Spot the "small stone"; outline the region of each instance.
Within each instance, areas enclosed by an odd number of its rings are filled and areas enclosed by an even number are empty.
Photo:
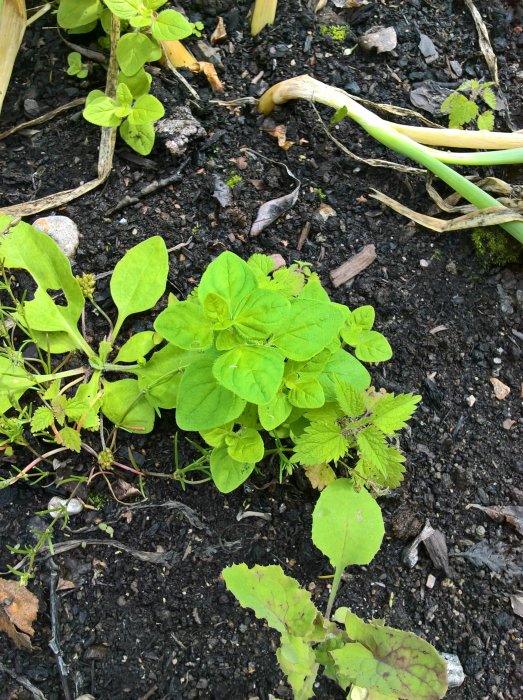
[[[504,420],[502,425],[505,430],[511,430],[514,425],[515,425],[516,421],[510,418],[508,418]]]
[[[508,386],[495,377],[491,377],[490,381],[493,387],[496,399],[500,400],[504,400],[509,394],[511,390]]]
[[[476,401],[476,397],[475,396],[471,394],[466,398],[466,402],[469,407],[473,407]]]
[[[429,589],[433,589],[435,584],[436,580],[435,576],[433,574],[429,574],[427,578],[426,585],[427,588]]]
[[[420,51],[426,60],[427,63],[431,63],[438,58],[438,53],[436,48],[434,44],[430,38],[426,35],[421,33],[420,36],[420,41],[418,47]]]
[[[23,104],[25,113],[30,117],[34,117],[38,116],[40,112],[40,108],[37,101],[31,98],[27,98],[29,99],[25,99]]]
[[[75,515],[80,513],[83,509],[83,505],[81,501],[75,498],[68,499],[64,499],[55,496],[51,498],[48,504],[49,515],[53,518],[60,514],[62,508],[65,507],[69,515]]]
[[[314,214],[313,217],[316,222],[321,224],[328,220],[329,218],[337,216],[336,212],[331,206],[322,203],[318,208]]]
[[[70,258],[74,257],[78,247],[80,234],[76,223],[68,217],[64,216],[48,216],[37,219],[32,223],[33,227],[40,231],[44,232],[52,238],[66,256]]]
[[[373,27],[358,39],[358,44],[365,50],[376,49],[378,54],[380,53],[393,51],[397,45],[397,35],[394,27]]]
[[[477,536],[481,538],[483,538],[484,537],[486,533],[486,528],[481,525],[480,525],[476,527],[475,531]]]
[[[447,665],[448,684],[449,688],[460,687],[465,680],[465,674],[462,665],[458,656],[454,654],[446,653],[440,653],[440,655],[445,661]]]
[[[185,153],[190,142],[196,139],[201,138],[206,136],[206,131],[195,118],[189,108],[183,105],[179,105],[176,109],[171,117],[165,118],[157,122],[155,126],[156,133],[159,137],[164,139],[165,146],[174,156],[179,156]]]
[[[428,268],[430,264],[426,259],[421,259],[420,262],[420,266],[423,268]]]
[[[457,275],[457,267],[455,262],[453,261],[449,261],[451,262],[447,263],[446,268],[445,268],[448,273],[453,275]]]

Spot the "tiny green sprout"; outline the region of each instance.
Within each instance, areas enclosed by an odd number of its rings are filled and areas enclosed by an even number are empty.
[[[77,279],[84,298],[92,300],[95,291],[96,283],[96,278],[94,274],[88,273],[84,273],[84,274],[76,276],[76,280]]]
[[[87,77],[88,73],[88,65],[82,62],[82,58],[80,53],[75,51],[68,54],[67,58],[68,64],[67,74],[71,76],[75,76],[81,79]]]
[[[319,199],[323,201],[327,197],[326,193],[321,189],[323,188],[315,187],[311,187],[311,192],[317,195]]]
[[[465,81],[452,93],[445,100],[441,106],[441,112],[449,115],[449,128],[459,128],[476,123],[477,129],[490,131],[494,130],[494,110],[496,106],[496,97],[491,87],[495,83],[491,82],[483,82],[473,79]],[[480,110],[480,102],[485,104],[489,109]]]
[[[349,25],[322,25],[320,27],[320,31],[323,36],[329,36],[335,41],[340,43],[344,42],[348,33],[350,29]]]
[[[111,469],[114,461],[114,453],[108,448],[103,449],[98,455],[98,462],[101,467],[105,470]]]
[[[241,181],[242,183],[242,178],[241,176],[237,174],[232,174],[226,182],[227,186],[231,189],[234,189]]]

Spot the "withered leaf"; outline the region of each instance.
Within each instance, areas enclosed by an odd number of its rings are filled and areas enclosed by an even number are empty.
[[[523,535],[523,506],[502,506],[498,505],[492,506],[483,506],[475,503],[467,505],[467,509],[473,508],[480,510],[485,513],[491,518],[497,522],[501,522],[505,520],[515,528],[519,534]]]
[[[0,630],[4,631],[14,642],[17,647],[31,649],[31,638],[34,634],[33,623],[37,615],[39,603],[37,597],[17,581],[12,581],[0,578]]]
[[[286,195],[276,198],[265,203],[259,208],[256,219],[251,228],[250,235],[255,236],[259,234],[277,219],[291,209],[297,201],[300,189],[299,183],[293,191]]]

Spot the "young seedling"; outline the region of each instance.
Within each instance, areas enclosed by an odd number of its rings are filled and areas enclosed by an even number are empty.
[[[348,608],[340,607],[331,615],[343,573],[349,566],[368,565],[379,551],[384,534],[384,526],[380,507],[365,489],[357,490],[349,479],[338,479],[321,493],[313,512],[312,541],[329,560],[334,570],[334,576],[325,616],[316,608],[308,591],[300,588],[298,582],[285,574],[280,566],[255,566],[250,570],[246,564],[233,565],[223,570],[222,575],[227,587],[243,607],[248,607],[280,633],[280,645],[276,653],[279,664],[293,690],[295,700],[307,700],[314,696],[314,686],[320,666],[324,668],[325,675],[339,684],[350,700],[373,698],[377,700],[438,700],[446,694],[448,684],[446,663],[429,643],[412,633],[385,626],[381,620],[365,622]]]
[[[350,117],[381,143],[419,163],[445,182],[465,199],[479,209],[498,208],[502,206],[496,199],[446,164],[467,165],[492,165],[523,163],[523,134],[494,134],[456,130],[438,130],[438,136],[433,130],[416,127],[401,127],[380,118],[342,90],[327,85],[306,75],[302,75],[279,83],[270,88],[261,98],[258,105],[259,110],[268,116],[275,106],[293,99],[303,99],[320,103],[341,111],[341,118]],[[506,150],[477,153],[463,153],[439,150],[422,145],[422,143],[433,143],[449,147],[502,148]],[[523,244],[523,222],[511,219],[508,211],[509,221],[500,225],[517,240]]]
[[[82,58],[80,53],[76,52],[69,53],[67,58],[68,64],[67,74],[71,76],[75,76],[81,79],[87,77],[88,73],[88,68],[87,64],[83,63]]]
[[[475,123],[479,130],[493,131],[494,125],[494,110],[496,106],[496,97],[492,88],[493,82],[482,83],[476,79],[465,81],[452,93],[445,99],[441,106],[441,113],[449,115],[449,128],[458,128]],[[483,103],[489,108],[480,112],[479,102]]]

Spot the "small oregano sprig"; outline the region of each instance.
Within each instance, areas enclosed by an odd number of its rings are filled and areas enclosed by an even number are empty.
[[[143,156],[149,154],[153,148],[155,135],[153,124],[165,114],[161,102],[149,94],[152,77],[143,69],[146,63],[159,60],[162,55],[161,41],[183,39],[194,34],[199,36],[203,26],[200,22],[190,23],[180,12],[170,9],[156,12],[167,0],[92,0],[60,0],[57,18],[59,26],[73,33],[91,32],[99,22],[107,35],[111,33],[112,16],[118,18],[124,30],[121,35],[116,46],[116,57],[120,71],[118,79],[119,85],[115,100],[98,90],[90,91],[83,114],[85,119],[99,126],[119,127],[120,134],[126,143]],[[87,74],[80,59],[70,53],[68,73],[82,78]],[[102,45],[107,46],[108,36],[101,38]]]
[[[493,111],[496,107],[496,97],[491,87],[495,82],[483,82],[474,79],[465,81],[452,93],[445,99],[441,106],[441,112],[449,115],[449,128],[461,128],[466,125],[476,123],[477,129],[490,131],[494,130],[494,115]],[[480,100],[489,108],[480,112]]]
[[[253,608],[256,617],[263,619],[281,635],[277,656],[279,664],[293,690],[295,700],[307,700],[314,696],[314,687],[320,667],[324,668],[325,675],[339,684],[350,700],[373,698],[377,700],[438,700],[446,694],[448,684],[446,663],[429,643],[412,633],[385,626],[382,621],[376,620],[367,623],[345,607],[339,607],[331,618],[331,614],[342,575],[348,566],[369,564],[380,549],[384,533],[384,526],[380,506],[365,489],[356,490],[350,479],[338,479],[322,492],[313,511],[312,538],[314,543],[329,559],[334,569],[334,577],[325,616],[316,608],[308,591],[300,588],[298,582],[285,574],[280,566],[255,566],[250,570],[246,564],[233,565],[223,570],[222,575],[227,587],[243,607]]]

